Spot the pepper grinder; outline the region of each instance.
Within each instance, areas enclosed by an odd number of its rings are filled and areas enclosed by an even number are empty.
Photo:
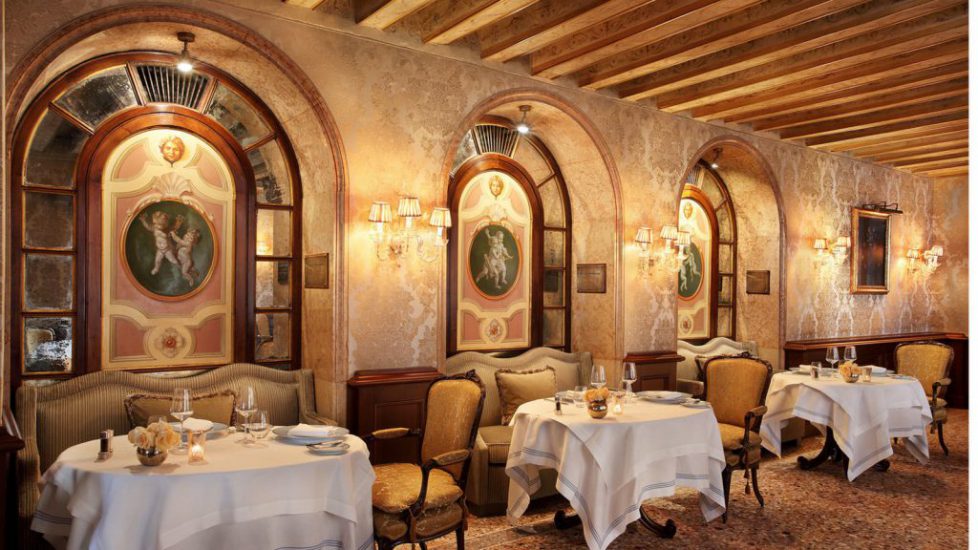
[[[112,439],[114,436],[114,432],[111,428],[100,432],[100,450],[98,454],[98,460],[107,460],[112,457],[113,452],[112,447]]]
[[[559,394],[555,394],[555,414],[560,415],[562,415],[561,402],[560,396]]]

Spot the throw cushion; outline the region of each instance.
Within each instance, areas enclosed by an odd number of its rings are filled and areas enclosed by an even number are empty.
[[[495,376],[499,393],[501,413],[501,423],[504,425],[508,424],[518,407],[524,403],[538,399],[555,396],[556,390],[556,376],[554,368],[549,366],[542,369],[525,371],[516,371],[504,369],[495,371]]]
[[[193,417],[231,425],[234,421],[236,394],[231,390],[204,395],[193,395]],[[172,397],[168,395],[157,395],[135,394],[127,397],[124,402],[131,429],[137,426],[145,426],[151,416],[166,416],[168,420],[175,421],[169,414]]]

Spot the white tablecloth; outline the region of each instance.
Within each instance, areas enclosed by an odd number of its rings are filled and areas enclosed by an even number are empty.
[[[792,416],[810,421],[824,431],[825,425],[832,428],[836,442],[849,459],[848,478],[851,481],[880,461],[892,455],[891,437],[905,438],[907,448],[918,461],[925,464],[928,459],[927,430],[932,418],[927,398],[920,384],[915,380],[904,380],[885,377],[873,377],[871,382],[847,383],[838,378],[811,379],[808,375],[778,373],[773,377],[766,401],[768,411],[763,418],[760,431],[763,446],[773,453],[781,455],[781,429]]]
[[[553,401],[540,400],[521,405],[513,418],[514,431],[506,468],[510,481],[507,515],[512,523],[526,511],[531,495],[541,487],[538,470],[551,467],[558,472],[557,489],[570,503],[582,520],[586,542],[592,550],[603,550],[633,522],[639,518],[641,504],[645,499],[672,496],[677,485],[699,489],[701,509],[707,521],[720,517],[724,510],[722,476],[725,460],[717,422],[711,409],[697,409],[639,401],[627,405],[622,416],[609,415],[601,420],[590,419],[585,408],[563,406],[563,415],[555,415]]]
[[[355,550],[373,547],[371,489],[375,478],[364,441],[348,435],[349,453],[330,457],[312,455],[304,446],[286,445],[269,436],[261,447],[241,445],[234,435],[206,442],[206,465],[188,465],[187,456],[170,454],[162,465],[150,468],[139,464],[133,446],[121,435],[113,440],[114,457],[97,463],[98,440],[80,444],[65,450],[43,476],[43,491],[31,528],[62,548],[134,549],[293,548],[340,548]]]

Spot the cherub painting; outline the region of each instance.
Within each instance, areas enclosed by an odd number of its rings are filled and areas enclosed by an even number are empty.
[[[179,296],[193,292],[203,281],[210,269],[214,256],[214,243],[211,229],[205,219],[190,206],[174,201],[161,201],[145,208],[135,218],[139,223],[132,222],[126,232],[125,244],[126,262],[135,279],[149,291],[165,296]]]
[[[512,233],[502,225],[491,225],[484,228],[475,235],[469,255],[469,268],[474,283],[482,293],[491,298],[503,296],[510,290],[518,277],[519,265],[519,251]]]

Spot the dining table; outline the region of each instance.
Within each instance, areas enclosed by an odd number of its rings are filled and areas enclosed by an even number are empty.
[[[929,457],[927,430],[933,420],[927,397],[920,383],[914,378],[891,374],[871,376],[869,380],[846,382],[838,374],[827,371],[816,379],[803,371],[777,373],[773,376],[765,403],[768,409],[761,422],[760,432],[763,447],[781,457],[781,429],[792,416],[808,420],[826,436],[821,451],[814,457],[800,456],[797,463],[805,470],[816,468],[830,459],[840,459],[844,464],[848,479],[852,481],[871,468],[886,471],[890,465],[888,458],[893,455],[892,439],[902,440],[909,453],[922,464],[926,464]]]
[[[273,436],[245,444],[238,436],[226,435],[206,441],[203,463],[189,464],[187,454],[170,453],[159,466],[142,466],[134,448],[123,434],[112,439],[113,453],[106,459],[98,459],[99,440],[88,441],[66,449],[43,475],[41,496],[31,527],[57,548],[80,549],[170,549],[181,550],[227,548],[341,548],[362,550],[373,546],[371,491],[374,477],[366,444],[354,435],[346,435],[347,452],[323,457],[301,444],[290,444]]]
[[[602,419],[592,419],[585,407],[563,406],[558,414],[553,399],[532,401],[520,405],[512,419],[513,435],[505,471],[510,479],[507,514],[510,524],[516,524],[528,507],[532,495],[541,487],[540,469],[557,470],[556,488],[569,502],[582,526],[587,546],[593,550],[604,550],[636,520],[661,537],[673,537],[677,527],[671,519],[662,525],[649,517],[642,506],[644,500],[673,496],[677,487],[688,487],[699,491],[699,506],[706,522],[720,517],[725,509],[722,475],[725,461],[718,423],[711,409],[703,404],[698,408],[639,400],[625,404],[621,415],[610,413]],[[554,519],[559,528],[571,524],[564,512],[559,510]]]

